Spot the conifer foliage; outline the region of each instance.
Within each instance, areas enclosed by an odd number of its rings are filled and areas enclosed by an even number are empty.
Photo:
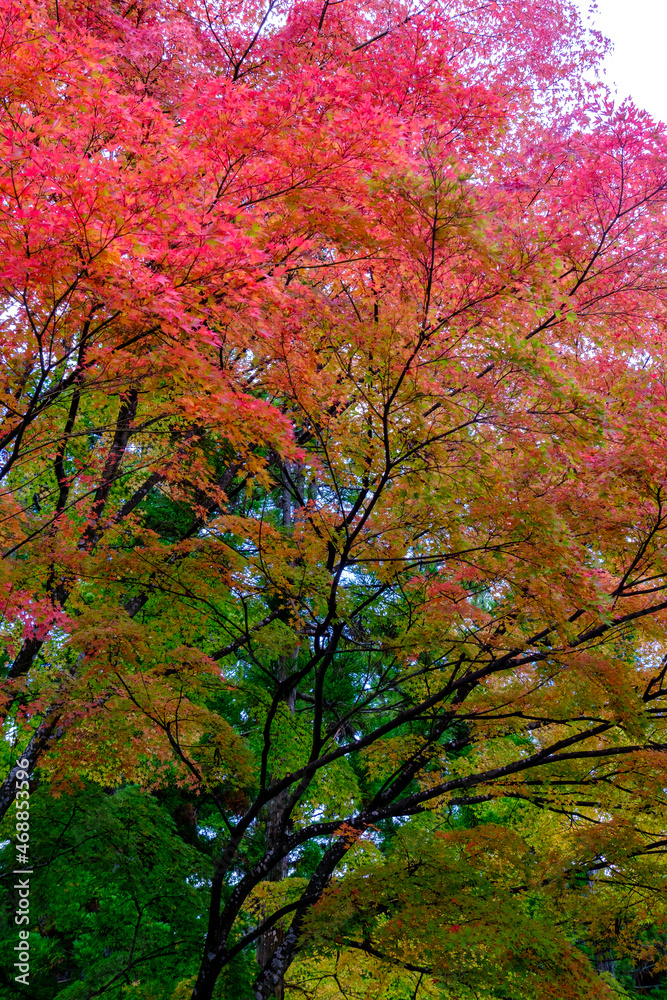
[[[215,996],[525,998],[612,997],[610,971],[598,976],[601,952],[659,979],[664,959],[667,657],[667,141],[663,129],[629,103],[616,108],[595,78],[605,42],[587,35],[567,0],[368,0],[0,0],[0,324],[0,523],[5,777],[0,806],[10,832],[17,758],[29,761],[38,816],[53,815],[59,834],[34,832],[44,873],[31,932],[43,955],[42,996],[212,1000]],[[56,893],[61,853],[80,865],[86,931]],[[126,913],[137,930],[102,946],[110,913]],[[71,977],[48,980],[59,934]]]

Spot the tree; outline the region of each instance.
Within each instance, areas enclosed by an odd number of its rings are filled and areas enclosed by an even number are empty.
[[[664,835],[665,449],[665,136],[649,117],[628,104],[616,109],[592,78],[603,42],[587,40],[569,4],[282,4],[60,2],[50,5],[3,2],[2,288],[4,297],[3,484],[5,710],[12,757],[1,803],[12,802],[16,754],[27,757],[46,788],[75,797],[78,781],[140,786],[148,796],[176,788],[205,818],[213,839],[206,933],[195,978],[177,994],[210,999],[229,964],[256,947],[261,963],[251,994],[258,999],[295,990],[390,968],[395,996],[486,989],[490,996],[610,995],[573,940],[606,941],[621,909],[644,927],[643,892],[662,901]],[[508,802],[523,807],[521,830],[506,817]]]

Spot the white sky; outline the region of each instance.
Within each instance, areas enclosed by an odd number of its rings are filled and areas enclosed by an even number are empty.
[[[591,11],[591,22],[586,22],[591,0],[575,0],[582,11],[585,23],[591,23],[612,41],[615,49],[606,62],[608,82],[616,84],[618,99],[631,95],[636,104],[650,112],[657,119],[667,123],[667,0],[597,0],[597,11]]]

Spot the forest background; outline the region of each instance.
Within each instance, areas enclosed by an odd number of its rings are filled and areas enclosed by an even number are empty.
[[[413,2],[164,0],[0,0],[0,293],[2,297],[0,564],[3,735],[2,998],[205,1000],[213,998],[527,1000],[667,995],[665,675],[667,671],[666,435],[667,143],[663,129],[629,102],[615,107],[597,73],[606,48],[568,2]],[[16,857],[30,865],[30,987],[15,982]],[[20,769],[29,771],[29,795],[14,803]],[[16,822],[29,811],[29,854]]]

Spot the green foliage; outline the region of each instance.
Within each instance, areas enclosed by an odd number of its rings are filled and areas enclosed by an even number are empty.
[[[65,1000],[83,1000],[101,994],[114,1000],[130,995],[142,1000],[166,1000],[188,967],[194,969],[193,957],[203,932],[207,887],[211,869],[207,855],[183,840],[170,813],[152,797],[131,786],[106,791],[93,785],[55,800],[44,787],[31,796],[31,862],[30,927],[31,959],[30,990],[33,1000],[49,1000],[57,995]],[[13,843],[7,843],[2,852],[5,918],[2,930],[2,950],[9,955],[18,935],[8,915],[13,902],[11,871],[15,864]],[[3,998],[25,998],[25,987],[11,982],[10,968],[3,966]]]
[[[142,504],[142,521],[145,528],[153,531],[165,542],[174,542],[185,536],[192,527],[195,520],[194,512],[181,500],[177,500],[158,490],[150,494]]]

